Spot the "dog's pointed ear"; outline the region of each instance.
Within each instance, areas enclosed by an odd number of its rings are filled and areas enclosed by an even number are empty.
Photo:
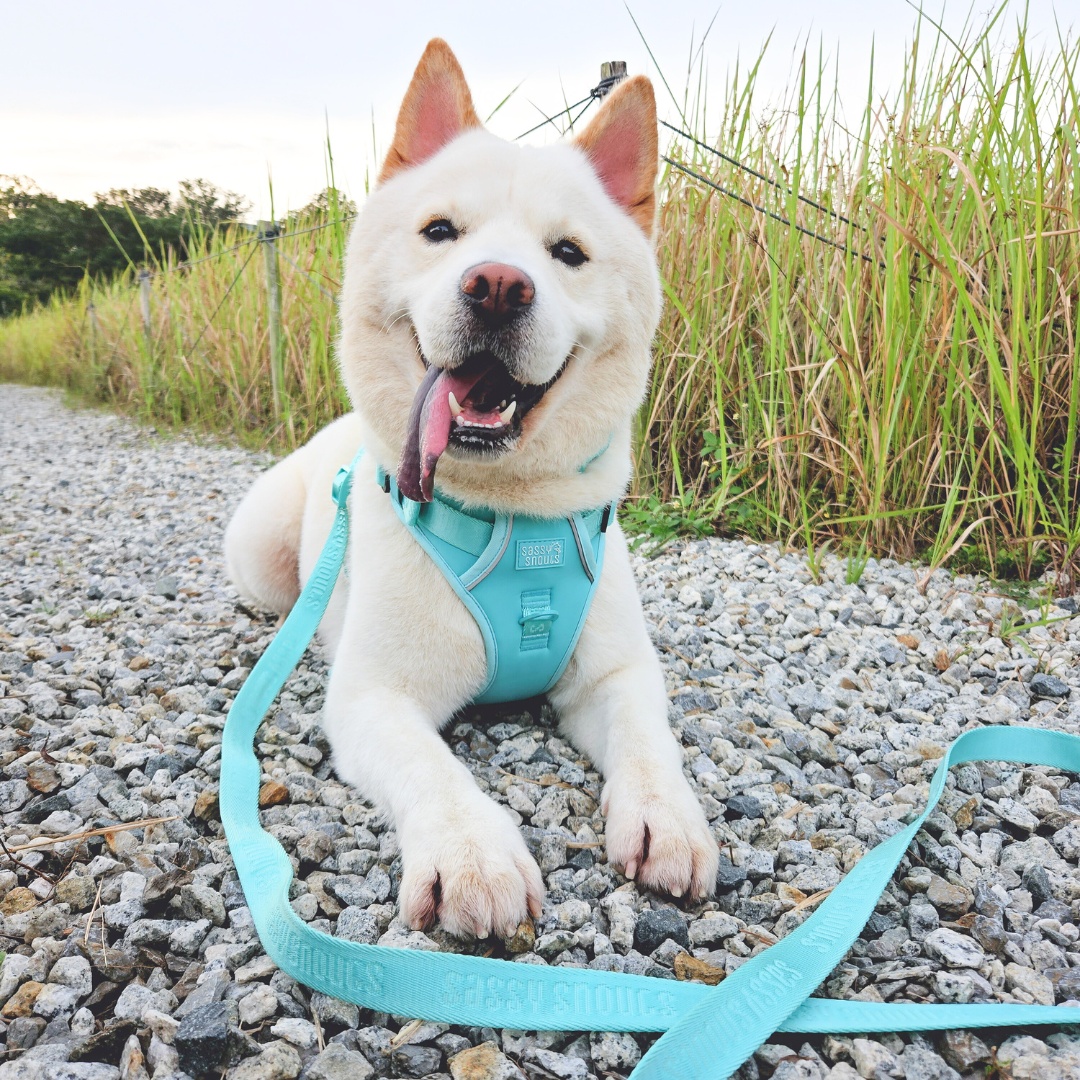
[[[631,216],[648,236],[652,235],[655,212],[655,185],[658,166],[658,147],[656,109],[652,85],[646,77],[638,75],[622,82],[609,94],[602,107],[583,133],[573,143],[586,154],[609,196]]]
[[[461,68],[453,52],[444,40],[435,37],[428,44],[418,64],[399,111],[393,142],[388,152],[378,179],[381,184],[401,170],[421,164],[466,130],[482,126],[474,108],[470,92]]]

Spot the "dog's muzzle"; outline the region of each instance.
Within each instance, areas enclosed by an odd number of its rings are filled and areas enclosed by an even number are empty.
[[[433,498],[435,469],[440,456],[451,445],[460,450],[485,454],[498,453],[509,449],[520,434],[522,420],[566,369],[566,362],[552,379],[543,384],[521,383],[510,375],[504,363],[489,351],[474,353],[451,371],[430,365],[414,398],[408,422],[406,439],[397,474],[398,487],[406,497],[416,502],[429,502]]]

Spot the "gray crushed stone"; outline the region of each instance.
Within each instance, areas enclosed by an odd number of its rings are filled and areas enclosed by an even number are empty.
[[[0,815],[8,855],[0,864],[0,931],[7,954],[0,969],[0,1080],[180,1080],[189,1075],[255,1080],[415,1077],[491,1080],[627,1076],[653,1038],[607,1033],[541,1033],[452,1027],[367,1011],[312,993],[275,968],[259,944],[216,812],[221,733],[229,703],[274,633],[272,621],[240,606],[222,567],[222,532],[232,509],[269,458],[224,446],[168,438],[108,415],[66,409],[51,392],[0,386]],[[459,943],[439,930],[414,933],[398,919],[399,844],[368,804],[333,777],[319,721],[326,667],[314,654],[294,673],[257,742],[270,804],[261,815],[300,869],[291,894],[299,916],[331,934],[411,948],[473,950],[522,961],[717,981],[796,926],[862,855],[918,813],[942,749],[967,727],[1019,723],[1080,733],[1080,620],[1070,599],[1026,617],[1054,621],[1013,632],[1012,602],[976,579],[935,572],[921,594],[911,568],[873,559],[854,585],[843,560],[827,558],[818,583],[802,557],[768,545],[711,540],[676,544],[634,564],[670,694],[670,721],[684,744],[685,767],[723,849],[716,899],[688,909],[636,888],[605,863],[599,775],[557,733],[550,709],[463,715],[446,733],[455,752],[522,827],[549,888],[542,918],[506,942]],[[942,801],[890,883],[862,936],[817,993],[867,1001],[1080,1003],[1080,782],[1057,769],[983,763],[954,768]],[[738,1071],[742,1080],[954,1079],[985,1076],[992,1046],[1014,1080],[1062,1080],[1080,1075],[1080,1036],[1040,1030],[774,1038]],[[169,820],[28,852],[20,844],[151,818]]]

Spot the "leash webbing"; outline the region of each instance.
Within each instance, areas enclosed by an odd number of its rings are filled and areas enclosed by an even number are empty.
[[[839,962],[858,935],[904,851],[937,802],[950,764],[986,759],[1042,764],[1080,772],[1080,738],[1057,732],[1018,728],[974,730],[956,740],[935,773],[926,811],[908,827],[868,852],[805,923],[712,988],[700,984],[568,967],[552,967],[351,942],[314,930],[299,918],[288,902],[293,867],[280,843],[262,829],[257,813],[261,769],[252,742],[265,714],[315,634],[343,564],[349,530],[347,498],[362,450],[349,468],[340,470],[332,493],[338,508],[328,540],[301,596],[233,702],[223,734],[220,809],[234,862],[263,947],[281,969],[316,991],[378,1011],[462,1025],[529,1030],[666,1031],[633,1072],[639,1080],[723,1080],[776,1031],[830,1033],[1071,1024],[1080,1022],[1080,1010],[1056,1006],[1007,1004],[927,1005],[839,1001],[809,996]]]

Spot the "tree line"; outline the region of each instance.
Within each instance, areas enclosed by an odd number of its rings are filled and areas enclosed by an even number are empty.
[[[86,275],[110,277],[131,266],[159,258],[170,248],[182,258],[192,235],[241,219],[252,208],[249,200],[203,179],[181,180],[176,195],[156,188],[115,188],[96,194],[93,203],[60,199],[25,178],[0,176],[0,317],[15,314],[60,292],[70,292]]]

